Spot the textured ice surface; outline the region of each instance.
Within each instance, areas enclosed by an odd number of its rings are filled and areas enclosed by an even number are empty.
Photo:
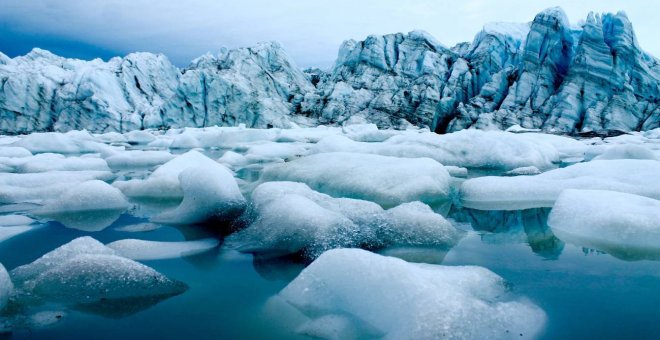
[[[11,271],[11,276],[17,287],[24,294],[29,294],[43,299],[60,301],[70,303],[88,303],[106,299],[134,298],[147,296],[178,295],[186,289],[184,284],[169,279],[151,268],[129,259],[117,256],[114,251],[90,237],[80,237],[46,254],[30,264],[19,267]]]
[[[62,213],[72,213],[89,211],[110,210],[123,210],[127,209],[129,205],[121,191],[102,181],[96,180],[81,183],[73,186],[57,198],[47,202],[37,213],[44,215],[52,215]]]
[[[546,314],[531,302],[512,296],[502,278],[482,267],[455,267],[432,265],[412,264],[399,259],[379,255],[357,249],[338,249],[327,251],[299,274],[278,296],[312,319],[300,329],[305,333],[328,338],[342,337],[355,334],[357,338],[380,335],[387,339],[427,339],[440,338],[465,339],[474,338],[487,339],[528,337],[533,338],[541,331],[546,321]]]
[[[15,203],[30,202],[39,203],[49,199],[58,197],[75,185],[84,182],[92,180],[101,180],[106,181],[114,179],[114,175],[107,171],[53,171],[51,172],[20,174],[10,173],[0,173],[0,202],[5,203]]]
[[[447,248],[452,246],[461,238],[461,233],[440,215],[436,214],[425,204],[418,202],[406,203],[385,211],[378,205],[372,202],[345,198],[334,198],[312,190],[306,184],[290,182],[268,182],[257,187],[252,194],[254,221],[248,228],[230,236],[228,242],[247,252],[285,254],[303,252],[308,258],[314,258],[327,249],[342,247],[356,247],[360,246],[376,248],[395,244],[408,245],[427,245]]]
[[[117,255],[135,260],[154,260],[174,258],[185,256],[189,256],[201,253],[209,250],[218,246],[219,242],[217,239],[210,238],[206,239],[191,241],[165,242],[134,239],[125,239],[112,242],[106,245],[115,251]]]
[[[555,204],[548,218],[548,224],[552,229],[553,233],[562,240],[586,247],[598,249],[626,259],[660,258],[660,200],[619,192],[600,190],[578,190],[570,189],[562,192]]]
[[[202,167],[193,167],[183,170],[179,175],[180,184],[183,191],[183,200],[179,206],[171,210],[166,211],[152,218],[154,222],[176,224],[186,224],[199,223],[211,220],[230,220],[239,216],[246,206],[246,202],[231,171],[219,164],[208,159],[212,164]]]
[[[151,167],[161,165],[175,158],[175,156],[165,151],[152,151],[128,150],[111,156],[105,159],[108,165],[109,166],[114,169],[134,168]]]
[[[603,153],[595,157],[594,160],[601,160],[624,159],[639,159],[660,160],[656,154],[648,148],[644,146],[632,144],[625,144],[621,145],[616,145],[608,147]]]
[[[9,298],[13,291],[14,287],[9,275],[7,271],[4,266],[0,262],[0,312],[3,310],[7,303]]]
[[[461,201],[464,206],[484,210],[517,210],[538,207],[552,207],[559,194],[565,189],[596,189],[618,191],[660,199],[660,162],[651,160],[602,160],[576,164],[565,168],[552,170],[536,176],[500,177],[489,176],[471,179],[464,182],[461,188]]]
[[[368,200],[389,207],[412,201],[421,201],[427,203],[436,203],[447,199],[450,187],[450,177],[446,169],[440,164],[432,159],[424,158],[405,159],[378,155],[350,153],[323,153],[305,157],[285,163],[272,165],[263,170],[261,181],[285,181],[304,182],[314,189],[335,197],[344,197]]]

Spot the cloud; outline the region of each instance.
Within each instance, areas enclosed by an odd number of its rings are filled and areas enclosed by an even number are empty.
[[[557,5],[563,6],[574,22],[586,16],[589,10],[602,11],[626,10],[637,30],[641,45],[652,52],[660,51],[660,43],[655,43],[655,21],[652,1],[623,2],[611,0],[586,0],[578,2],[571,0],[542,1],[514,0],[505,1],[469,0],[460,2],[443,0],[346,0],[324,1],[294,0],[276,2],[267,0],[220,1],[204,0],[175,1],[163,0],[101,1],[97,0],[3,0],[3,9],[0,15],[0,49],[9,55],[23,54],[35,46],[51,49],[60,54],[88,58],[90,54],[106,58],[110,54],[124,54],[134,51],[162,52],[180,66],[186,65],[190,60],[206,52],[216,53],[221,47],[249,46],[261,41],[275,40],[280,42],[300,66],[328,66],[332,64],[342,41],[349,38],[363,39],[370,34],[383,34],[424,29],[449,46],[462,41],[470,41],[486,22],[495,21],[525,22],[532,20],[534,15],[545,8]]]

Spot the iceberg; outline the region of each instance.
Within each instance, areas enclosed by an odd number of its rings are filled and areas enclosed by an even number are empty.
[[[353,335],[357,338],[373,336],[389,339],[475,338],[490,339],[529,337],[533,338],[539,335],[547,320],[544,311],[529,301],[516,297],[509,291],[503,279],[485,268],[468,266],[457,267],[408,263],[399,259],[383,256],[357,249],[336,249],[327,251],[306,268],[276,296],[292,305],[310,319],[298,329],[308,335],[326,338],[342,338]]]

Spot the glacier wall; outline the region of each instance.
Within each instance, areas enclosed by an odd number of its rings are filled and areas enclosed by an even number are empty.
[[[581,26],[571,26],[561,8],[551,8],[537,15],[530,24],[487,24],[472,42],[446,47],[426,33],[420,31],[369,37],[363,41],[350,40],[343,43],[335,65],[329,71],[299,69],[278,43],[263,43],[253,47],[222,51],[218,56],[206,55],[194,60],[186,69],[178,69],[162,55],[135,52],[122,58],[86,61],[61,58],[38,48],[24,56],[11,59],[0,53],[0,133],[85,129],[95,132],[124,131],[149,128],[164,129],[178,127],[231,126],[243,123],[250,127],[286,127],[371,122],[383,127],[403,128],[409,125],[425,126],[440,133],[468,128],[503,129],[515,124],[560,133],[602,133],[660,128],[660,62],[640,49],[630,22],[624,13],[599,15],[591,14]]]

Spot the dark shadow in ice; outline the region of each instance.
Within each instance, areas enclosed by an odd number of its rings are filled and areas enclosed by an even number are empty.
[[[534,253],[547,259],[557,259],[564,249],[564,242],[555,236],[547,224],[547,220],[550,208],[539,208],[522,210],[506,211],[497,210],[493,211],[480,210],[465,208],[452,210],[451,215],[456,221],[469,223],[475,231],[483,232],[481,237],[486,241],[498,243],[517,242],[526,242]]]
[[[263,278],[270,281],[279,281],[290,282],[306,267],[306,261],[301,257],[296,255],[278,256],[269,256],[265,254],[253,254],[253,266],[256,272]]]
[[[78,304],[72,306],[72,309],[87,313],[113,319],[120,319],[132,315],[150,308],[167,299],[182,294],[180,293],[174,293],[174,294],[147,296],[115,299],[101,299],[92,303]]]

